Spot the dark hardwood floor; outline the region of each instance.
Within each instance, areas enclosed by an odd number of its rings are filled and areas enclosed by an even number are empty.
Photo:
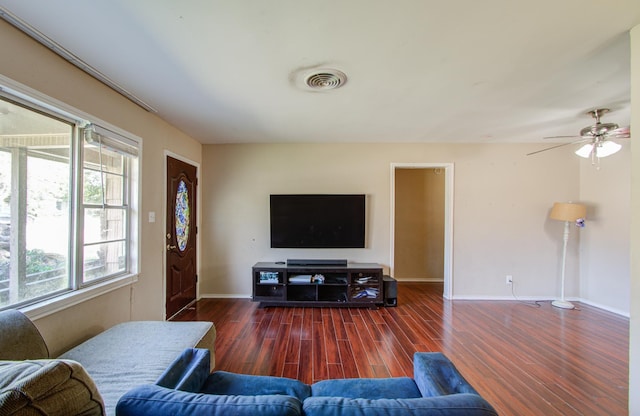
[[[176,320],[203,320],[215,322],[217,332],[215,369],[240,373],[292,377],[308,383],[330,378],[412,376],[412,354],[417,351],[441,351],[449,357],[469,382],[503,415],[624,415],[628,413],[628,358],[629,320],[623,317],[580,303],[576,310],[564,310],[552,307],[549,302],[539,302],[539,307],[516,301],[447,301],[442,298],[442,284],[399,283],[398,306],[376,310],[351,308],[262,308],[246,299],[205,299],[177,316]]]

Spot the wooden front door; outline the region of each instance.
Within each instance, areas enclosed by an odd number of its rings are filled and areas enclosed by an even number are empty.
[[[167,156],[167,186],[166,245],[166,317],[169,318],[188,305],[196,300],[196,286],[197,280],[196,269],[196,208],[197,168],[189,164],[171,157]]]

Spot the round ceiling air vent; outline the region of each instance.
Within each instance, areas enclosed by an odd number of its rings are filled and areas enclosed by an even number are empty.
[[[347,79],[346,75],[341,71],[333,69],[324,69],[316,71],[305,78],[305,84],[310,88],[317,90],[327,90],[339,88],[346,83]]]

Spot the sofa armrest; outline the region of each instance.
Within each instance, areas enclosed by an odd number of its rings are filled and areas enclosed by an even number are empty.
[[[210,373],[210,353],[208,349],[187,348],[180,354],[155,382],[159,386],[167,388],[191,392],[196,392],[200,390]]]
[[[116,416],[188,416],[192,415],[225,416],[231,415],[238,416],[302,416],[302,406],[300,401],[294,397],[282,395],[266,395],[250,396],[228,395],[215,395],[187,392],[169,389],[154,385],[143,385],[127,392],[118,402],[116,409]]]
[[[475,390],[464,378],[458,371],[450,360],[441,353],[432,353],[416,352],[414,355],[414,379],[420,391],[424,397],[428,397],[462,393],[478,394]]]
[[[0,361],[0,415],[69,415],[100,416],[105,415],[105,409],[103,400],[94,382],[80,363],[70,360],[43,360]]]
[[[490,404],[476,394],[454,394],[445,396],[405,399],[357,399],[338,397],[310,397],[303,402],[303,411],[306,416],[408,416],[412,415],[419,416],[425,415],[434,416],[498,416]]]
[[[49,352],[46,344],[39,331],[30,319],[22,313],[16,310],[7,310],[5,311],[0,311],[0,332],[2,335],[0,338],[0,360],[26,360],[45,359],[49,358]]]

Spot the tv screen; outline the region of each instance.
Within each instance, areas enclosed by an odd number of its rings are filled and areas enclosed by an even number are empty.
[[[360,194],[356,195],[340,194],[331,195],[325,194],[301,194],[297,195],[270,195],[270,206],[271,248],[365,248],[365,195]]]

